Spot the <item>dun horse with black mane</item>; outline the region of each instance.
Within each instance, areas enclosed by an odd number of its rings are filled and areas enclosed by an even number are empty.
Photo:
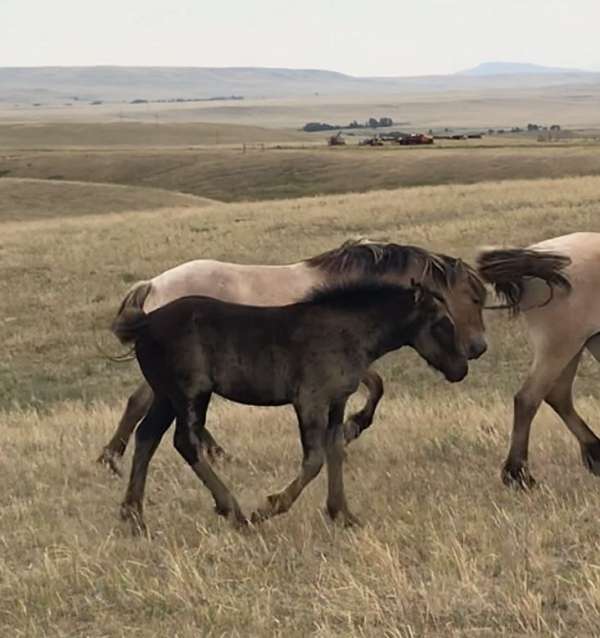
[[[414,279],[443,296],[455,323],[460,348],[469,359],[478,358],[486,349],[482,311],[486,296],[485,287],[475,271],[459,259],[410,245],[386,244],[363,241],[349,241],[339,247],[301,262],[278,266],[244,265],[208,260],[197,260],[185,263],[160,274],[149,281],[141,282],[132,287],[121,304],[116,320],[133,308],[149,312],[181,297],[191,295],[204,295],[229,302],[259,306],[278,306],[297,302],[316,286],[325,286],[370,279],[407,286]],[[152,405],[152,389],[144,382],[130,397],[118,427],[99,459],[118,473],[117,459],[121,459],[133,430]],[[370,394],[364,408],[350,416],[344,427],[346,440],[351,441],[372,423],[376,407],[383,393],[383,382],[377,373],[366,369],[362,381]],[[203,432],[204,442],[211,456],[222,451],[206,428]]]
[[[124,518],[132,521],[136,530],[144,530],[142,503],[148,465],[164,433],[176,417],[175,447],[213,495],[218,514],[232,517],[237,524],[248,523],[237,501],[207,461],[203,442],[207,409],[213,393],[243,404],[270,406],[293,404],[298,418],[303,455],[300,473],[284,490],[267,498],[266,503],[255,511],[251,519],[256,522],[287,511],[326,461],[328,473],[327,511],[332,518],[340,517],[347,525],[356,521],[346,502],[343,484],[343,418],[347,398],[354,392],[371,364],[386,353],[409,345],[451,382],[460,381],[468,372],[468,360],[457,339],[455,327],[443,298],[422,287],[405,288],[389,283],[362,283],[317,290],[299,303],[278,307],[243,306],[200,296],[181,298],[147,314],[140,308],[126,308],[113,323],[113,331],[122,343],[134,343],[139,365],[154,394],[153,405],[136,431],[136,444],[129,485],[121,511]]]

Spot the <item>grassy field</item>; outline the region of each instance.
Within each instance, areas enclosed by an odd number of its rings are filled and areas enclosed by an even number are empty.
[[[281,129],[268,129],[260,126],[201,122],[171,123],[160,122],[156,117],[154,121],[66,122],[13,122],[0,124],[0,148],[29,148],[40,149],[72,147],[153,147],[185,146],[262,143],[282,143],[306,140],[308,136],[298,131]]]
[[[502,487],[498,472],[507,444],[512,394],[528,365],[529,354],[519,324],[498,312],[487,314],[490,349],[460,385],[448,385],[411,352],[395,353],[379,364],[388,386],[375,426],[348,450],[347,491],[351,505],[365,525],[349,531],[328,523],[322,512],[326,484],[321,476],[288,515],[241,535],[215,516],[208,495],[165,440],[149,472],[147,516],[153,540],[133,539],[116,515],[125,486],[92,462],[114,427],[127,394],[139,377],[134,364],[110,364],[96,349],[120,350],[104,328],[129,284],[189,258],[205,257],[273,263],[297,260],[357,235],[417,244],[472,259],[478,244],[526,243],[575,230],[600,230],[600,177],[583,177],[424,187],[270,202],[221,204],[195,208],[169,207],[139,215],[115,212],[36,219],[0,219],[0,336],[5,355],[0,363],[0,604],[0,635],[15,636],[338,636],[592,636],[600,634],[600,572],[597,512],[600,505],[599,482],[582,469],[574,440],[550,412],[543,408],[534,427],[530,462],[542,486],[531,494],[517,494]],[[247,508],[291,476],[300,458],[296,427],[289,409],[251,409],[215,400],[208,417],[213,432],[235,458],[220,469]],[[579,405],[592,424],[599,408],[596,365],[586,358],[578,381]]]
[[[96,105],[73,103],[69,106],[40,106],[0,103],[0,122],[61,122],[65,123],[131,121],[135,122],[192,123],[198,122],[295,129],[310,121],[324,121],[343,125],[355,119],[363,121],[370,117],[392,117],[395,122],[404,122],[417,129],[453,127],[498,127],[526,126],[527,122],[555,123],[571,128],[600,128],[600,117],[597,106],[600,90],[597,83],[577,86],[550,86],[535,88],[518,87],[463,89],[427,92],[414,87],[408,90],[381,92],[361,91],[357,94],[339,95],[324,94],[284,98],[246,99],[239,101],[168,104],[128,104],[119,102]]]
[[[177,207],[181,208],[190,207],[198,208],[215,202],[208,199],[164,190],[120,185],[46,179],[8,178],[0,179],[0,221],[29,221],[48,217],[57,218],[86,215],[96,215],[109,213],[143,211]]]
[[[483,141],[441,142],[432,147],[347,147],[327,148],[323,142],[321,147],[293,148],[253,147],[242,153],[242,147],[178,149],[172,148],[87,149],[9,150],[0,154],[0,176],[41,179],[56,178],[68,180],[147,186],[187,193],[222,201],[252,201],[348,192],[362,192],[407,186],[463,183],[476,183],[484,181],[590,175],[600,175],[600,144],[591,140],[572,140],[544,145],[528,138],[501,138],[497,136]]]

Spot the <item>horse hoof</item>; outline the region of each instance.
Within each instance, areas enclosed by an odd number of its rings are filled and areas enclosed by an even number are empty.
[[[227,518],[230,514],[232,510],[228,507],[220,507],[219,505],[215,504],[214,510],[217,515],[220,516]]]
[[[97,463],[105,466],[113,472],[117,476],[122,478],[122,471],[118,465],[116,459],[116,455],[111,451],[105,448],[97,459]]]
[[[271,513],[266,511],[264,508],[258,508],[257,510],[253,511],[250,517],[250,523],[253,525],[257,525],[261,523],[271,517]]]
[[[508,487],[519,489],[527,491],[535,487],[536,485],[536,481],[525,465],[512,465],[507,463],[503,466],[501,475],[503,483]]]
[[[358,438],[361,432],[361,427],[359,423],[351,416],[343,425],[343,429],[345,444],[347,445],[357,438]]]
[[[593,443],[582,446],[582,459],[585,467],[593,474],[600,477],[600,440]]]
[[[138,536],[148,536],[148,530],[141,514],[138,510],[126,504],[122,504],[120,510],[120,515],[122,520],[130,524],[133,535]]]
[[[225,518],[231,521],[234,527],[241,529],[248,527],[251,521],[244,515],[241,509],[237,504],[221,506],[216,503],[214,509],[216,514]]]
[[[348,528],[353,527],[362,527],[361,521],[353,514],[349,511],[339,510],[335,511],[327,505],[326,510],[329,517],[332,521],[341,523],[344,527]]]
[[[232,523],[235,528],[239,530],[247,530],[250,526],[251,522],[241,511],[236,513],[231,517]]]
[[[267,496],[265,504],[257,508],[252,514],[250,520],[252,524],[260,523],[279,514],[283,513],[287,510],[280,494],[272,494]]]

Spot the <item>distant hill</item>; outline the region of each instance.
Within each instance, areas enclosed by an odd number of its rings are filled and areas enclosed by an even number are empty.
[[[0,101],[37,101],[44,103],[51,101],[76,102],[138,100],[209,98],[234,96],[253,97],[278,97],[319,92],[323,90],[336,93],[340,91],[351,92],[360,90],[362,80],[339,73],[323,70],[303,70],[276,68],[231,67],[224,68],[162,67],[35,67],[31,68],[0,68]]]
[[[456,75],[471,76],[512,75],[523,74],[541,75],[544,74],[570,74],[575,73],[579,74],[588,72],[583,70],[557,67],[551,67],[527,63],[499,62],[486,62],[472,68],[460,72]]]
[[[198,208],[219,203],[206,198],[154,188],[104,183],[41,179],[30,179],[3,177],[0,181],[0,222],[13,221],[24,221],[54,217],[72,217],[116,212],[143,211],[171,208]]]
[[[216,68],[184,67],[60,67],[0,68],[0,103],[58,105],[97,102],[117,102],[202,99],[237,96],[248,98],[274,98],[319,95],[342,95],[410,93],[434,92],[460,89],[475,90],[492,88],[537,87],[555,85],[600,83],[600,73],[587,73],[567,70],[553,71],[546,67],[500,63],[486,63],[460,74],[416,77],[356,77],[328,70],[240,67]]]

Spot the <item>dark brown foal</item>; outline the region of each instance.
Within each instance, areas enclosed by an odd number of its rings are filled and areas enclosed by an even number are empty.
[[[344,407],[349,396],[354,392],[371,364],[385,354],[409,344],[431,365],[442,372],[450,382],[460,381],[468,372],[468,361],[457,340],[454,325],[444,300],[423,287],[406,288],[392,284],[363,283],[315,291],[302,302],[287,306],[267,308],[232,304],[205,297],[184,297],[164,306],[149,314],[135,309],[123,314],[112,330],[122,343],[135,343],[136,356],[143,373],[154,392],[154,402],[137,435],[132,474],[121,513],[143,530],[142,500],[148,464],[174,414],[176,419],[175,446],[212,494],[218,514],[231,516],[238,525],[248,522],[237,501],[208,462],[203,442],[207,409],[212,393],[243,404],[270,406],[293,404],[298,418],[304,458],[298,475],[284,490],[268,497],[252,516],[254,523],[287,511],[326,462],[328,469],[327,510],[332,518],[340,517],[348,525],[356,520],[348,508],[343,485]]]

